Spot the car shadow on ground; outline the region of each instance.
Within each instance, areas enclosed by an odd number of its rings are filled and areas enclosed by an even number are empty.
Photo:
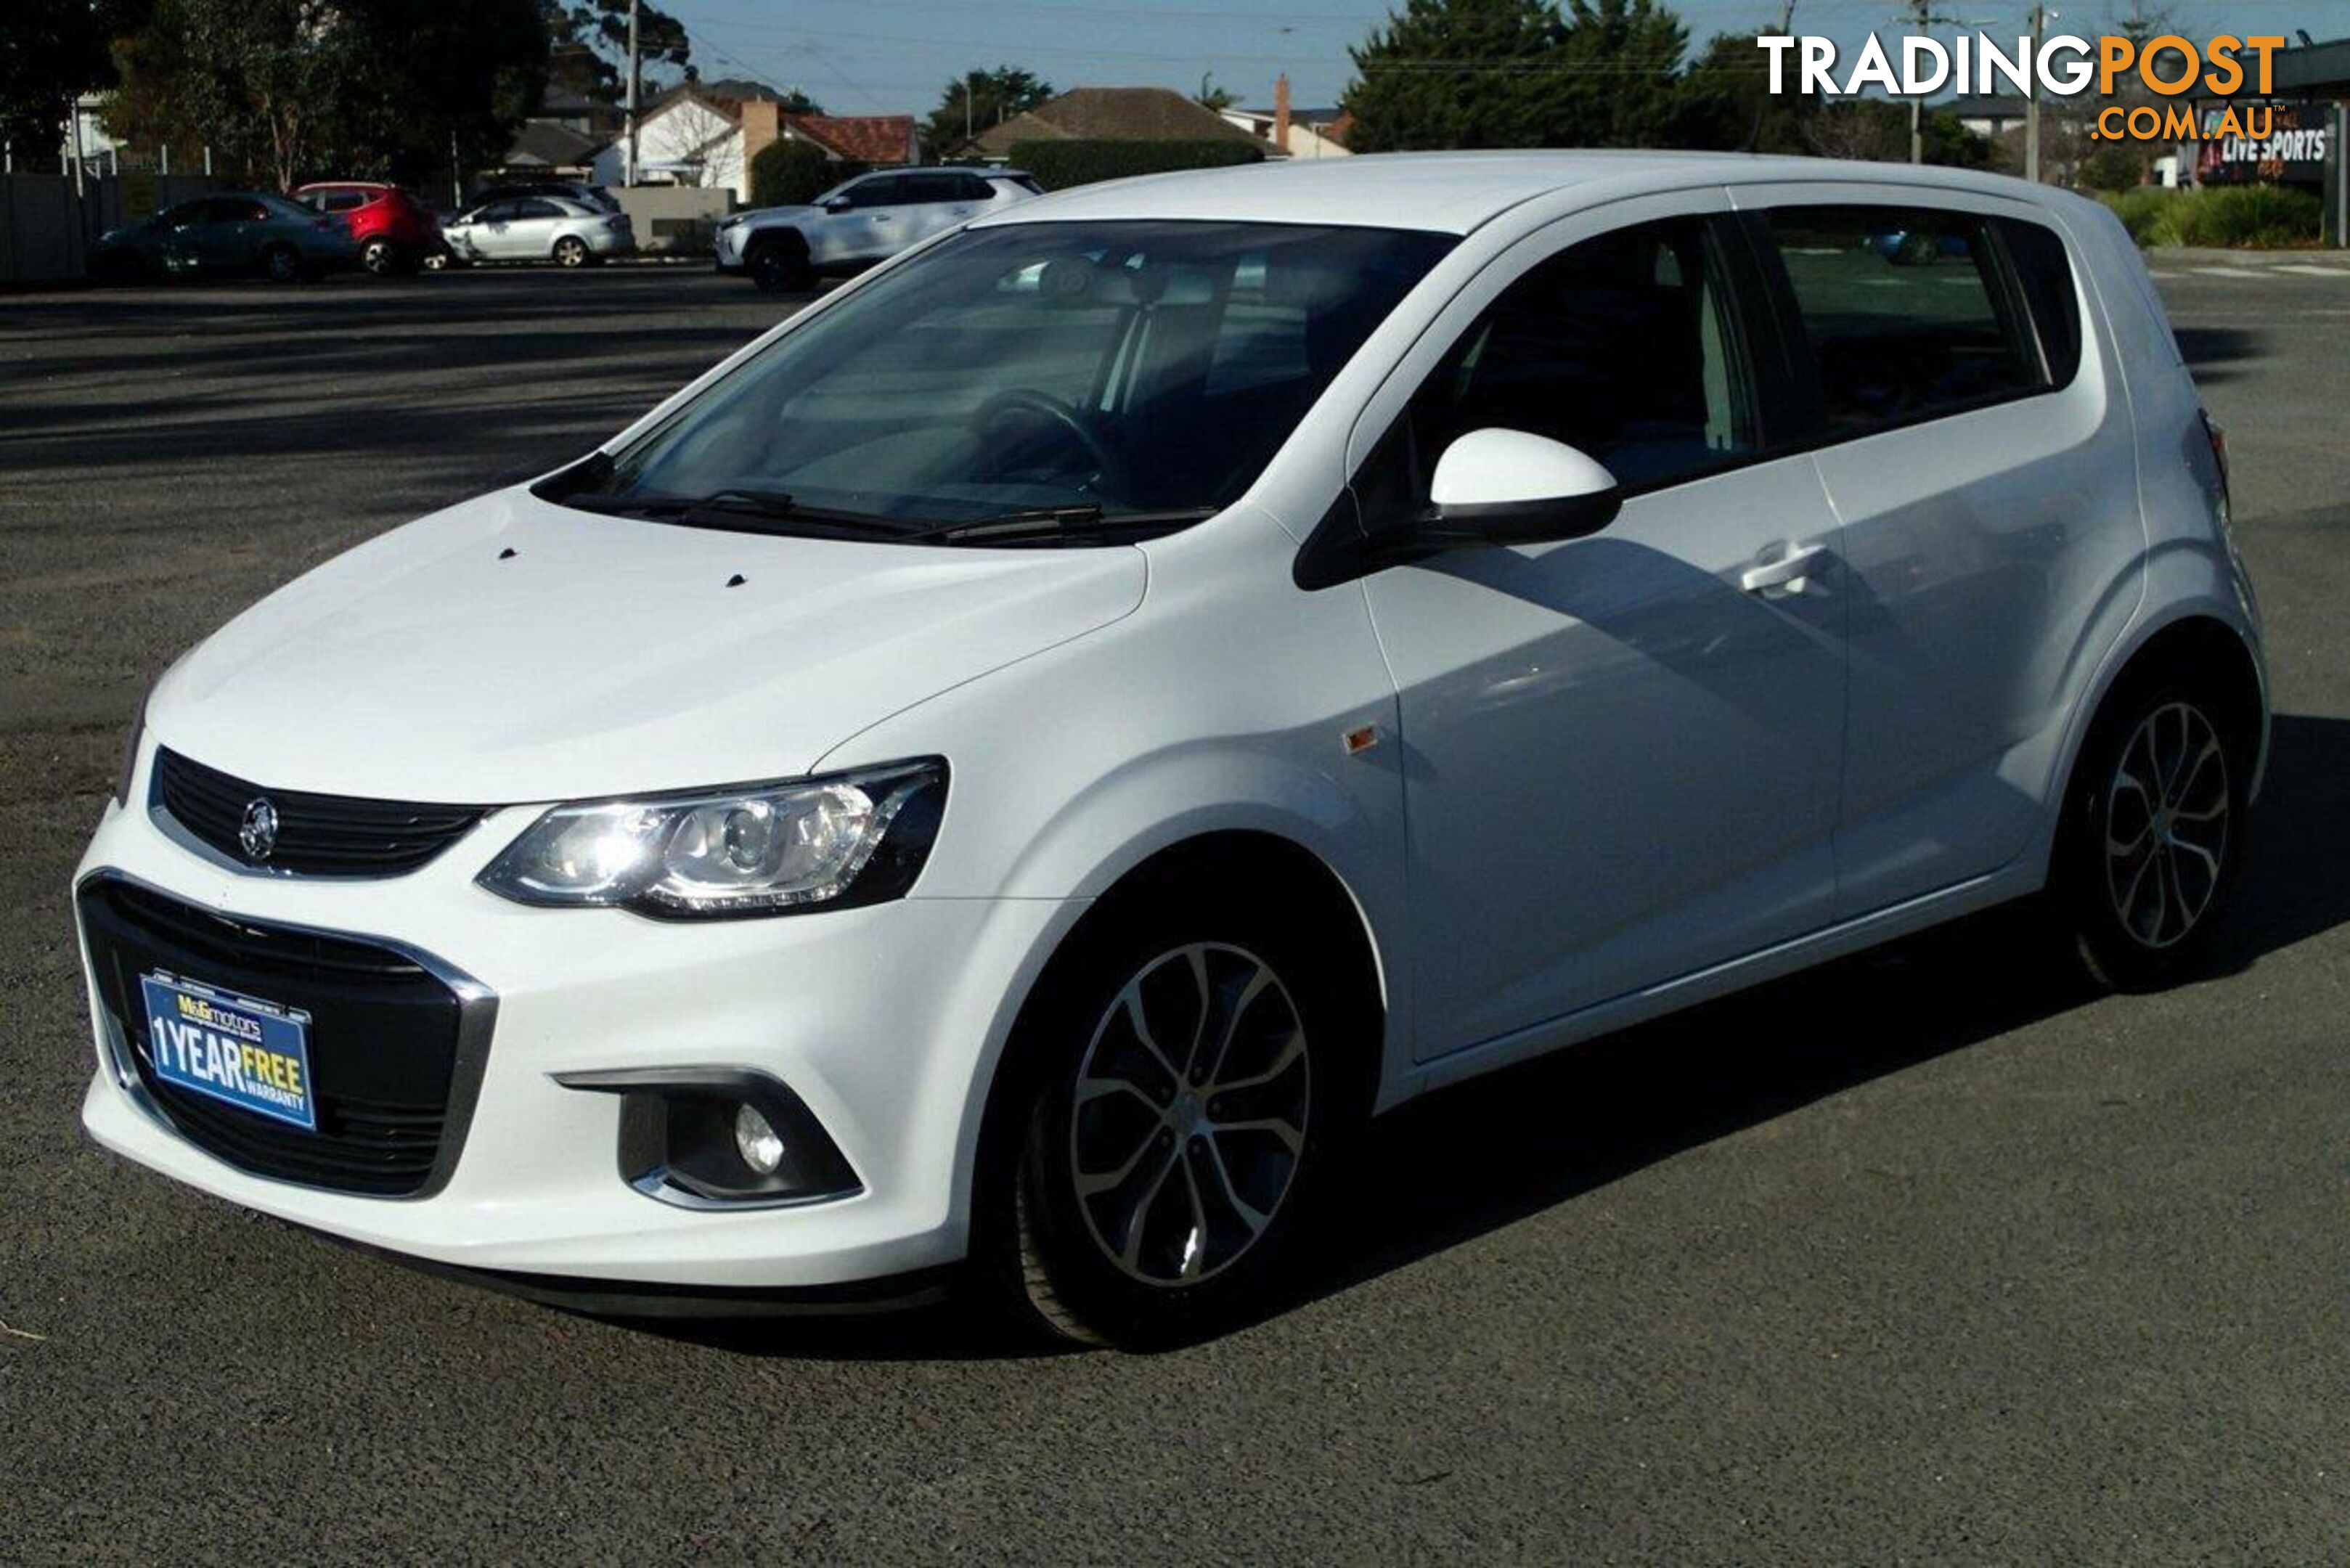
[[[2020,911],[1988,913],[1430,1096],[1379,1119],[1333,1178],[1333,1196],[1302,1245],[1290,1289],[1267,1315],[1278,1315],[1414,1263],[1596,1189],[1677,1154],[2095,1000],[2094,990],[2043,957]],[[2272,755],[2248,861],[2217,971],[2241,972],[2269,954],[2350,920],[2350,720],[2290,714],[2275,719]],[[996,1326],[975,1302],[917,1313],[859,1319],[646,1324],[650,1332],[747,1354],[821,1358],[950,1359],[1037,1354],[1040,1346]]]
[[[2256,332],[2236,328],[2178,328],[2173,333],[2182,356],[2199,386],[2218,385],[2252,373],[2264,358]]]

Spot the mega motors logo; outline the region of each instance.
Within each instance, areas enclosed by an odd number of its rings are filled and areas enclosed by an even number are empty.
[[[2094,116],[2095,135],[2110,140],[2178,141],[2231,138],[2265,140],[2275,135],[2274,109],[2269,105],[2227,106],[2215,114],[2199,115],[2185,99],[2190,95],[2220,99],[2241,92],[2271,93],[2273,54],[2286,46],[2282,36],[2216,35],[2199,43],[2178,33],[2138,40],[2125,36],[2016,37],[2012,50],[1987,34],[1974,33],[1948,42],[1918,34],[1900,37],[1895,52],[1871,34],[1846,67],[1835,40],[1819,36],[1763,35],[1755,40],[1768,58],[1769,92],[1855,98],[1869,89],[1920,99],[1948,89],[1986,97],[2005,90],[2022,97],[2075,98],[2090,92],[2107,99],[2139,88],[2163,102],[2107,103]]]

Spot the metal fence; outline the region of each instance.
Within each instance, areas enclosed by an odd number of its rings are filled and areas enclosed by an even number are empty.
[[[201,174],[172,175],[127,171],[118,175],[84,175],[78,183],[71,173],[0,173],[0,284],[35,284],[78,279],[86,275],[90,247],[102,233],[182,200],[221,187],[223,181]]]

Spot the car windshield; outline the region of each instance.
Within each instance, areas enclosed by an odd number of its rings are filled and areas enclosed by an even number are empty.
[[[776,340],[628,445],[546,481],[538,493],[590,510],[675,516],[693,503],[719,502],[727,514],[703,524],[811,531],[860,523],[878,534],[981,536],[993,521],[1011,524],[1000,536],[1064,534],[1066,543],[1124,518],[1130,532],[1155,517],[1174,527],[1229,504],[1246,490],[1342,365],[1455,240],[1421,232],[1244,223],[1134,222],[1007,225],[968,231],[911,259]]]

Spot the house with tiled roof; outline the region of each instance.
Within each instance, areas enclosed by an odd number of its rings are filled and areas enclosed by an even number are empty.
[[[1067,140],[1236,142],[1263,150],[1262,140],[1174,89],[1156,87],[1077,88],[979,133],[957,148],[956,155],[1003,162],[1014,147],[1025,142]]]
[[[737,201],[749,200],[752,160],[778,139],[805,140],[835,162],[871,166],[910,163],[919,160],[913,115],[841,116],[793,112],[790,98],[759,83],[723,80],[683,85],[658,98],[639,121],[637,178],[639,183],[669,183],[732,190]],[[596,153],[594,176],[598,183],[616,186],[624,182],[624,138]]]

